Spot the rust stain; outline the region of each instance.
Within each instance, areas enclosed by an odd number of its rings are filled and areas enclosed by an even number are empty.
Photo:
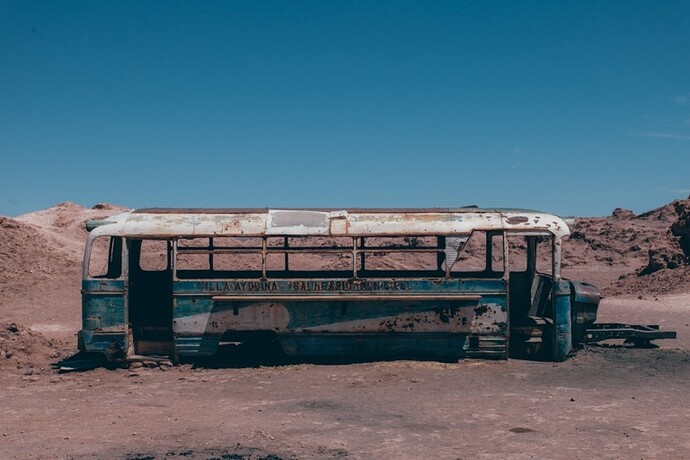
[[[474,310],[477,316],[480,316],[484,314],[488,311],[488,307],[484,305],[481,305],[477,307]]]
[[[507,219],[507,223],[511,225],[515,225],[523,223],[527,223],[529,220],[529,218],[525,216],[512,216],[514,217],[510,217]]]

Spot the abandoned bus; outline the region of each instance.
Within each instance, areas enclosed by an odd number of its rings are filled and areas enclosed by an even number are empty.
[[[273,341],[289,356],[358,357],[363,360],[386,357],[420,357],[436,359],[471,357],[507,358],[511,355],[530,355],[560,361],[579,343],[586,328],[595,321],[600,295],[594,286],[561,279],[561,244],[570,231],[564,221],[550,214],[518,210],[484,210],[473,207],[453,209],[358,209],[336,210],[310,209],[147,209],[126,211],[101,221],[86,222],[90,232],[85,251],[82,290],[83,326],[77,337],[80,351],[104,353],[109,359],[130,359],[140,356],[212,356],[221,344]]]

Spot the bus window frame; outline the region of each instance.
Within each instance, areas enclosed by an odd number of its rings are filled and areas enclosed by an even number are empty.
[[[214,247],[212,243],[213,236],[201,235],[196,236],[184,235],[171,239],[172,249],[170,261],[174,281],[215,280],[229,279],[244,280],[259,280],[326,279],[361,279],[392,278],[455,280],[470,279],[508,279],[508,263],[507,230],[496,230],[474,229],[468,234],[461,234],[469,239],[476,233],[484,233],[485,267],[480,271],[472,271],[444,270],[441,263],[436,271],[429,270],[426,274],[419,270],[408,270],[416,274],[405,275],[405,270],[394,272],[381,270],[379,274],[374,271],[363,276],[358,266],[358,259],[363,252],[359,240],[363,237],[433,237],[438,238],[437,246],[421,248],[427,252],[435,250],[438,255],[445,253],[445,237],[460,236],[460,234],[415,235],[410,234],[386,235],[355,235],[347,237],[352,239],[352,247],[349,251],[344,248],[329,248],[334,252],[348,252],[352,257],[352,269],[334,272],[343,276],[312,276],[320,270],[295,271],[291,275],[289,271],[267,270],[266,261],[268,254],[290,254],[281,247],[269,247],[268,238],[301,236],[320,238],[325,235],[274,235],[250,236],[246,238],[259,238],[263,241],[261,247],[223,248],[218,253],[261,254],[261,270],[247,270],[252,276],[232,277],[222,274],[227,272],[214,270],[212,262],[209,269],[205,270],[210,276],[204,277],[187,276],[181,277],[178,274],[177,262],[180,251],[179,241],[200,238],[209,240],[209,245],[184,247],[182,253],[207,253],[213,259]],[[493,237],[500,237],[503,248],[501,256],[503,271],[493,271]],[[399,251],[420,252],[419,248],[394,248]],[[294,247],[298,251],[303,249],[307,252],[317,247]],[[547,232],[540,232],[539,235],[552,235]],[[464,243],[459,253],[466,247]],[[290,276],[276,276],[280,274]]]
[[[107,234],[99,235],[95,235],[91,234],[87,240],[84,255],[82,273],[82,280],[122,280],[126,278],[127,274],[127,266],[128,254],[126,238],[120,235],[111,235]],[[101,275],[91,275],[90,271],[91,267],[94,242],[99,238],[105,238],[109,239],[108,246],[107,270],[105,274]],[[120,266],[119,275],[115,277],[111,277],[107,276],[111,268],[111,264],[115,260],[111,257],[116,238],[120,240]]]
[[[506,239],[505,248],[508,249],[507,240],[509,236],[536,237],[547,237],[551,243],[550,245],[551,257],[551,273],[546,274],[551,276],[553,280],[560,278],[560,259],[561,255],[560,246],[554,234],[546,231],[517,231],[505,230],[504,233]],[[529,269],[531,256],[538,257],[537,253],[531,255],[529,249],[527,249],[526,269],[520,273],[527,272]],[[510,265],[509,254],[506,254],[506,263],[505,268],[506,272],[510,272]],[[537,260],[535,258],[534,263],[536,273]]]
[[[172,240],[168,238],[160,238],[142,237],[140,238],[128,238],[128,241],[139,241],[138,255],[138,259],[136,262],[136,266],[138,271],[150,273],[153,272],[168,272],[174,270],[172,255]],[[165,250],[166,264],[165,268],[157,269],[159,268],[147,268],[142,266],[142,256],[145,252],[141,249],[149,249],[144,247],[144,243],[147,241],[161,241],[165,243]]]

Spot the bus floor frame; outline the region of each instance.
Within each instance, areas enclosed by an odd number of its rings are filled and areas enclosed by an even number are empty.
[[[607,340],[616,339],[624,339],[626,344],[632,344],[634,347],[645,348],[653,347],[651,340],[668,339],[676,339],[677,335],[676,331],[668,331],[660,330],[659,325],[633,325],[621,323],[600,323],[598,324],[592,324],[585,332],[583,343],[596,343]]]

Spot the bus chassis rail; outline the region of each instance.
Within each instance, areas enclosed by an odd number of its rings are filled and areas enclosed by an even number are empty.
[[[597,343],[605,340],[614,339],[624,339],[626,344],[631,344],[635,347],[646,348],[652,346],[651,341],[661,339],[675,339],[677,335],[676,331],[665,331],[659,330],[659,325],[632,325],[620,323],[603,323],[599,324],[592,324],[585,332],[583,343]]]

